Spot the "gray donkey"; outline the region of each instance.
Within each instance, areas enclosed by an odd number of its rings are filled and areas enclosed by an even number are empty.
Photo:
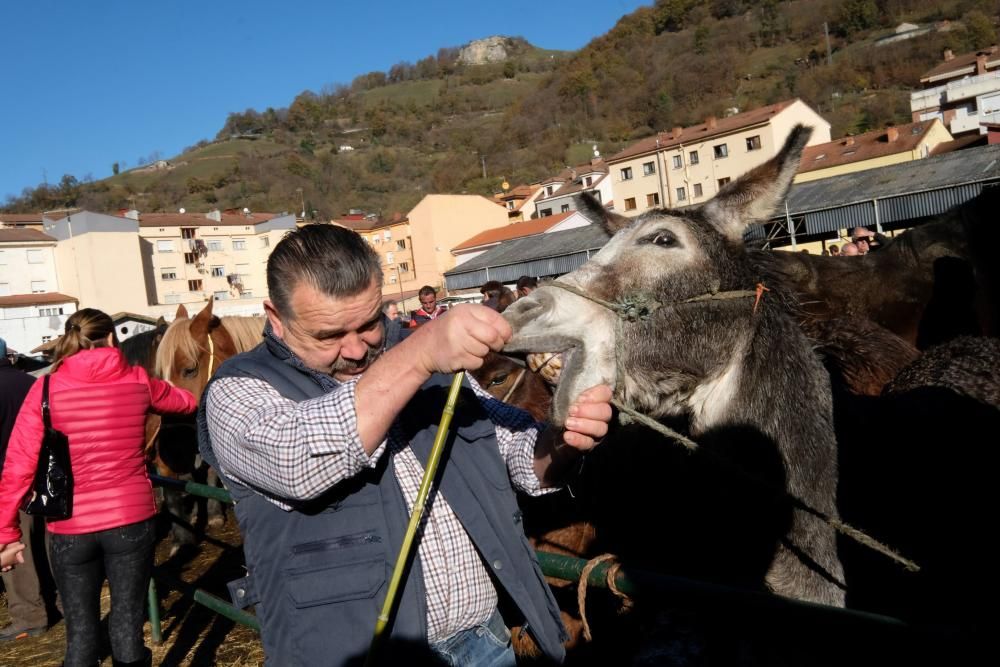
[[[786,193],[811,130],[798,125],[778,156],[727,186],[706,204],[682,210],[659,209],[632,220],[601,211],[612,240],[583,267],[517,301],[504,313],[515,333],[505,350],[525,352],[562,352],[564,369],[553,401],[553,422],[564,423],[570,402],[584,389],[602,382],[612,385],[616,399],[659,420],[682,421],[692,438],[744,462],[765,443],[778,474],[770,481],[816,510],[836,518],[837,458],[829,377],[807,339],[802,335],[777,283],[758,300],[754,290],[762,278],[742,242],[745,225],[767,219]],[[765,585],[777,594],[808,601],[843,607],[845,595],[834,530],[815,516],[785,503],[783,516],[769,541],[760,571]],[[630,320],[588,297],[622,305],[635,316]],[[737,562],[745,554],[728,552],[724,557]]]

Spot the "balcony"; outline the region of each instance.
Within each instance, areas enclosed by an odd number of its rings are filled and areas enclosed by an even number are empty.
[[[989,92],[1000,91],[1000,70],[953,81],[943,85],[911,93],[911,113],[936,108],[972,98]]]

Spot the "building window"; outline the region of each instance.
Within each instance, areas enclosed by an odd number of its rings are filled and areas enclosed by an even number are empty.
[[[157,240],[156,243],[158,253],[168,253],[174,251],[174,246],[172,240]]]
[[[213,299],[217,301],[227,300],[229,296],[229,291],[214,291],[213,294]]]
[[[570,211],[569,210],[569,204],[562,204],[560,209],[562,213]]]
[[[39,316],[55,316],[64,314],[64,309],[61,307],[52,307],[48,308],[39,308]]]
[[[682,187],[676,189],[676,197],[677,201],[685,201],[687,198],[686,188]]]
[[[396,244],[397,250],[405,250],[406,248],[406,243],[405,239],[399,239],[401,240],[397,240]]]
[[[623,181],[631,180],[633,178],[632,171],[632,167],[627,167],[621,169],[620,173],[622,182]]]
[[[592,184],[593,180],[591,176],[587,176],[584,180],[584,186],[589,188]]]
[[[177,279],[176,267],[165,267],[161,269],[161,280],[173,280]]]
[[[263,248],[268,248],[270,245],[270,239],[267,235],[260,237],[260,247]]]
[[[553,186],[550,185],[545,187],[546,196],[551,196],[553,193]]]
[[[647,194],[646,199],[647,203],[647,207],[652,207],[659,206],[660,202],[658,193],[650,193],[652,194]]]
[[[727,144],[720,144],[713,147],[714,155],[715,159],[722,159],[728,157],[728,148]]]
[[[241,264],[236,264],[236,273],[240,278],[241,282],[245,285],[250,277],[250,264],[245,263]]]
[[[397,277],[395,273],[389,275],[389,281],[392,285],[397,283]]]
[[[197,259],[197,255],[194,253],[184,253],[185,264],[192,265],[196,263]]]
[[[552,210],[551,208],[547,208],[545,209],[541,209],[539,212],[540,217],[547,217],[552,215]]]
[[[695,183],[693,186],[693,197],[696,198],[703,196],[703,189],[701,183]]]
[[[755,135],[746,139],[746,145],[747,151],[753,151],[761,149],[761,139],[759,135]]]
[[[193,292],[194,291],[202,291],[202,280],[197,279],[195,280],[188,280],[188,290]]]
[[[680,155],[673,155],[672,158],[673,169],[679,169],[683,167],[683,157]]]
[[[224,266],[211,266],[211,276],[216,277],[223,277],[225,274],[224,270]]]
[[[406,273],[410,271],[409,267],[408,262],[401,262],[398,267],[399,272],[404,273]]]
[[[595,190],[591,192],[591,193],[598,202],[602,202],[602,196],[600,190]]]
[[[49,335],[44,335],[42,336],[41,337],[41,341],[43,344],[46,343],[51,342],[53,336]]]
[[[386,229],[383,233],[383,237],[385,241],[390,241],[392,237],[391,234],[391,230]]]
[[[246,250],[246,240],[241,238],[233,238],[232,241],[234,251],[241,251]]]
[[[732,180],[728,177],[724,177],[717,180],[718,188],[720,189]]]
[[[649,162],[643,163],[643,172],[644,176],[654,175],[656,171],[655,166],[655,162]]]
[[[175,293],[167,293],[164,297],[166,305],[167,304],[180,303],[180,295]]]
[[[393,264],[394,262],[394,256],[392,252],[387,252],[386,255],[386,263],[389,264]]]
[[[251,290],[248,290],[244,289],[240,296],[241,299],[248,299],[253,298],[253,294]]]
[[[196,228],[192,228],[181,228],[182,238],[185,239],[194,239],[195,237]]]
[[[221,252],[223,249],[223,245],[222,240],[218,239],[207,240],[207,249],[210,251]]]
[[[29,249],[27,252],[27,262],[30,264],[39,264],[44,263],[44,256],[42,250]]]
[[[699,158],[699,154],[697,150],[689,152],[689,164],[694,165],[699,164],[700,160]]]
[[[626,198],[624,201],[626,211],[635,210],[636,208],[636,201],[634,197],[632,198]]]
[[[47,285],[46,281],[31,281],[31,293],[43,293],[47,291]]]
[[[513,200],[507,202],[507,208],[509,211],[513,211],[515,207],[515,203]]]
[[[380,245],[381,243],[381,237],[377,234],[372,237],[372,243],[376,245]]]

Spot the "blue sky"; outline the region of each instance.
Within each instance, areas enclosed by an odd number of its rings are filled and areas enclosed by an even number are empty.
[[[24,187],[58,182],[63,174],[99,179],[111,175],[111,163],[123,161],[131,166],[155,151],[168,158],[201,139],[213,138],[231,111],[287,106],[304,89],[319,91],[327,84],[348,83],[358,74],[387,69],[399,61],[414,62],[443,48],[496,34],[524,37],[537,46],[552,49],[577,50],[612,27],[620,17],[653,0],[582,0],[556,4],[513,0],[504,3],[463,0],[264,2],[249,0],[154,1],[148,0],[13,0],[0,6],[0,24],[4,25],[4,54],[0,61],[0,206],[9,194],[20,194]]]

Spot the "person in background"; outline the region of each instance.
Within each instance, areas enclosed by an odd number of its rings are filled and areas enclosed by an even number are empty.
[[[23,542],[14,542],[1,554],[3,573],[2,578],[7,594],[7,604],[12,623],[0,632],[0,641],[19,640],[43,634],[50,625],[36,563],[34,557],[36,551],[41,552],[40,563],[47,565],[44,553],[44,521],[20,512],[19,521]],[[0,338],[0,476],[3,469],[8,442],[19,410],[35,379],[27,373],[14,367],[13,355],[9,355],[5,341]]]
[[[396,302],[391,300],[387,300],[382,303],[383,325],[385,332],[385,344],[387,348],[392,347],[404,339],[410,332],[408,325],[400,316]]]
[[[517,298],[521,298],[529,294],[536,289],[538,283],[537,278],[524,275],[519,277],[516,283],[516,294]]]
[[[430,286],[423,286],[418,293],[418,297],[421,304],[421,308],[412,312],[410,322],[410,328],[414,328],[438,318],[448,311],[445,307],[437,305],[437,297],[436,290]]]
[[[840,248],[835,244],[831,244],[829,247],[829,255],[833,257],[840,256]]]
[[[144,455],[146,412],[193,413],[198,405],[191,393],[149,376],[141,366],[130,366],[117,347],[112,319],[100,310],[85,308],[70,315],[55,350],[49,385],[51,425],[68,437],[73,480],[72,516],[62,520],[50,520],[47,524],[51,537],[51,562],[62,601],[67,633],[66,667],[99,665],[102,630],[100,604],[102,583],[107,576],[111,590],[110,636],[114,667],[151,665],[151,652],[144,646],[143,633],[147,592],[153,564],[155,502]],[[19,540],[18,509],[35,476],[44,429],[41,408],[42,381],[32,385],[14,423],[0,484],[0,549]]]
[[[845,244],[844,243],[840,256],[848,257],[849,256],[857,256],[861,254],[856,243],[850,242]]]

